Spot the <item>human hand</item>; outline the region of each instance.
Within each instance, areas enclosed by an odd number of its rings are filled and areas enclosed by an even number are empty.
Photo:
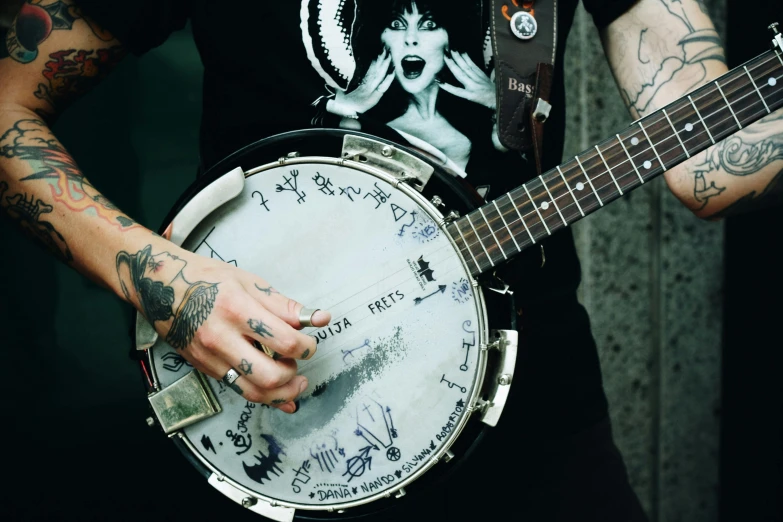
[[[296,410],[294,401],[309,385],[306,377],[297,375],[297,359],[311,359],[317,349],[313,338],[296,330],[301,327],[298,317],[303,306],[276,291],[269,283],[255,275],[229,264],[197,255],[168,243],[157,242],[133,253],[124,251],[118,253],[116,264],[123,292],[163,338],[196,369],[220,381],[232,367],[239,373],[239,378],[229,386],[248,401],[264,403],[291,414]],[[312,316],[313,326],[325,326],[331,318],[329,312],[319,311]],[[273,358],[257,348],[262,344],[277,355]]]
[[[329,101],[326,108],[331,113],[346,117],[353,118],[370,110],[378,103],[383,95],[388,89],[394,79],[394,71],[388,71],[391,64],[391,56],[387,48],[372,62],[364,78],[358,86],[349,93],[339,90],[334,99]]]
[[[467,53],[462,53],[451,51],[445,55],[445,63],[454,76],[463,86],[462,88],[440,82],[440,87],[452,94],[494,110],[496,106],[496,97],[494,79],[494,69],[489,77],[471,60]]]

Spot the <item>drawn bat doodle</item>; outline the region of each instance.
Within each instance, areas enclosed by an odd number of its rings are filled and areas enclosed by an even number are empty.
[[[285,454],[275,439],[271,436],[262,434],[261,436],[268,444],[269,455],[265,455],[262,451],[258,450],[258,455],[254,456],[258,463],[250,466],[243,462],[243,466],[246,473],[249,478],[261,484],[266,480],[270,480],[270,473],[279,476],[284,471],[277,465],[283,463],[278,455]]]

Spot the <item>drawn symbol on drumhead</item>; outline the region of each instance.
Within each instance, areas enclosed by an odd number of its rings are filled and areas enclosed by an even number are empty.
[[[283,175],[284,185],[278,184],[276,186],[276,192],[292,191],[298,196],[297,203],[300,204],[305,202],[306,192],[298,190],[298,181],[299,171],[294,169],[290,171],[291,178],[284,176]]]
[[[261,201],[260,202],[260,206],[263,206],[266,210],[268,213],[270,210],[267,205],[268,201],[264,198],[263,194],[259,191],[255,191],[251,193],[251,198],[254,198],[256,195],[256,193],[259,197]]]
[[[206,246],[210,251],[209,257],[213,259],[218,259],[229,264],[233,264],[234,266],[238,266],[237,260],[227,260],[222,257],[207,241],[209,237],[214,231],[216,227],[213,227],[210,231],[197,247],[192,251],[197,252],[202,245],[206,245]]]
[[[460,280],[453,283],[451,289],[452,297],[454,301],[461,304],[465,303],[469,301],[471,296],[470,284],[465,278],[461,278]]]
[[[378,449],[377,444],[387,449],[392,446],[392,440],[398,437],[398,432],[394,425],[391,408],[387,406],[385,408],[375,401],[375,406],[365,404],[363,408],[357,412],[357,428],[354,433],[376,449]],[[374,409],[375,415],[372,414]]]
[[[411,219],[410,223],[402,225],[398,233],[398,237],[402,237],[404,233],[406,228],[410,228],[411,227],[416,223],[417,217],[417,212],[413,211],[409,214],[411,214],[410,219]]]
[[[291,484],[293,492],[297,494],[301,492],[301,487],[298,483],[305,485],[310,481],[311,477],[309,473],[310,471],[310,460],[305,460],[299,469],[292,469],[295,474],[294,478]]]
[[[210,438],[205,434],[204,434],[201,439],[202,446],[203,446],[206,451],[211,451],[216,454],[216,451]]]
[[[396,447],[391,447],[387,450],[386,455],[389,461],[396,461],[400,460],[401,456],[401,454],[400,450]]]
[[[440,235],[440,230],[431,220],[420,220],[413,226],[412,236],[422,243],[431,241]]]
[[[334,437],[329,437],[333,439],[322,443],[317,442],[311,447],[310,454],[318,463],[322,472],[326,472],[331,473],[335,468],[341,457],[344,457],[345,453],[344,449],[338,447],[338,440]]]
[[[192,365],[186,361],[183,357],[178,354],[174,352],[168,352],[162,356],[162,360],[164,361],[163,368],[171,372],[177,372],[181,370],[184,366],[192,367]]]
[[[435,281],[434,274],[434,270],[429,268],[430,263],[425,261],[422,254],[417,261],[419,266],[418,275],[422,278],[429,282]]]
[[[362,476],[366,470],[371,470],[372,457],[368,455],[372,449],[379,449],[371,445],[369,445],[361,449],[359,454],[349,459],[346,466],[346,471],[342,476],[348,475],[348,482],[350,482],[353,478]]]
[[[458,384],[445,379],[445,375],[444,373],[440,382],[446,382],[448,386],[450,389],[455,388],[456,388],[462,391],[462,393],[466,393],[467,392],[467,388]]]
[[[439,293],[444,293],[446,289],[446,285],[439,285],[438,289],[433,292],[430,294],[422,297],[418,297],[414,299],[414,304],[417,305],[429,298],[434,296]]]
[[[344,188],[339,186],[340,190],[340,195],[344,195],[346,196],[353,202],[354,200],[350,192],[353,192],[354,195],[360,195],[361,193],[361,188],[357,189],[351,186],[349,186]]]
[[[361,345],[355,348],[348,350],[340,350],[343,354],[343,361],[344,363],[346,359],[349,355],[353,357],[353,352],[365,347],[370,348],[370,341],[369,339],[365,339],[364,343]]]
[[[324,176],[317,172],[316,171],[316,175],[312,179],[319,188],[319,191],[324,194],[334,196],[335,194],[334,190],[332,190],[332,183],[329,178]]]
[[[403,208],[395,203],[391,203],[390,206],[396,223],[405,216],[409,212]],[[411,214],[415,214],[414,210]],[[399,233],[402,235],[402,232]]]
[[[376,190],[366,194],[363,199],[365,199],[368,197],[372,197],[376,202],[375,210],[376,210],[391,197],[391,193],[385,193],[378,185],[376,181],[374,184]]]
[[[465,360],[463,364],[460,365],[459,369],[462,371],[468,371],[468,360],[469,356],[470,348],[475,346],[476,342],[476,334],[475,330],[469,330],[467,327],[471,326],[471,320],[465,320],[462,325],[463,331],[472,335],[470,342],[463,339],[463,346],[466,350]]]
[[[270,473],[279,476],[284,472],[277,464],[283,463],[279,455],[285,454],[280,446],[272,436],[262,434],[261,437],[268,443],[268,455],[259,450],[254,457],[257,463],[250,465],[243,462],[243,466],[246,473],[250,479],[263,485],[265,480],[270,480]]]

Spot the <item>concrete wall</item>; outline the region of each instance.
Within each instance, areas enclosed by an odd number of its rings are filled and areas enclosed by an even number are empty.
[[[594,333],[598,344],[616,440],[624,456],[633,485],[652,522],[711,522],[718,519],[718,467],[721,359],[721,309],[723,262],[723,224],[700,221],[671,195],[661,177],[573,226],[583,266],[582,300],[591,315]],[[570,35],[566,54],[568,121],[566,156],[574,155],[632,123],[605,60],[591,17],[580,8]],[[720,33],[724,34],[725,0],[706,2]]]

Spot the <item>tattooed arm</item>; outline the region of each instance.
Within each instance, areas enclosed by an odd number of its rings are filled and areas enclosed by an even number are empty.
[[[69,0],[32,0],[24,4],[9,28],[0,32],[0,210],[63,261],[135,306],[170,344],[196,368],[220,380],[231,367],[239,368],[243,375],[231,386],[248,400],[267,403],[290,413],[296,409],[293,401],[303,390],[308,380],[296,374],[296,358],[307,359],[315,353],[315,339],[296,331],[301,305],[272,290],[266,281],[231,265],[190,253],[154,234],[121,212],[90,183],[47,125],[65,107],[103,78],[125,53],[120,43],[86,16]],[[253,345],[257,342],[283,357],[274,360]],[[321,312],[312,319],[320,327],[329,321],[329,313]]]
[[[727,68],[721,41],[709,17],[702,0],[641,0],[604,30],[601,35],[605,51],[622,96],[634,118],[645,116],[726,72]],[[778,110],[665,173],[667,183],[672,192],[700,218],[716,219],[783,201],[783,110]],[[758,49],[760,54],[767,49]]]

